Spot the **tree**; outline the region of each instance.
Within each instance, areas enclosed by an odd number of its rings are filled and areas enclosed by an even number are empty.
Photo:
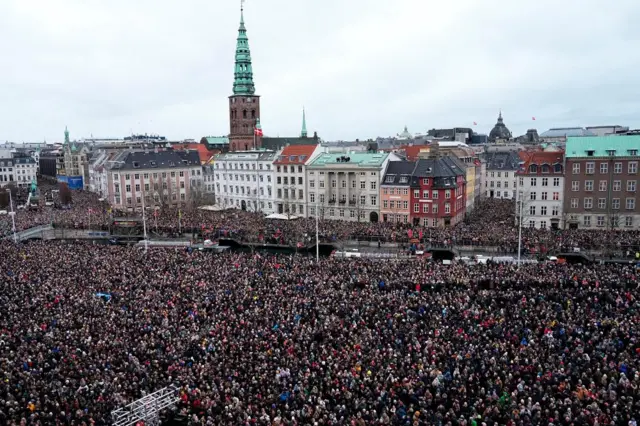
[[[0,209],[4,210],[9,208],[10,201],[9,192],[5,190],[1,190],[0,193]]]
[[[59,192],[60,200],[62,205],[68,205],[72,203],[72,196],[71,191],[66,183],[62,182],[60,183],[59,184]]]

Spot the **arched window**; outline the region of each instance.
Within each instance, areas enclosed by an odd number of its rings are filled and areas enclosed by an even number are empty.
[[[254,119],[256,118],[256,113],[255,109],[252,109],[251,112],[251,118]]]
[[[243,118],[246,119],[247,117],[247,110],[243,110]]]
[[[537,165],[533,164],[531,166],[530,164],[529,171],[531,173],[537,173]]]
[[[554,173],[562,173],[563,167],[561,164],[557,163],[554,166]]]

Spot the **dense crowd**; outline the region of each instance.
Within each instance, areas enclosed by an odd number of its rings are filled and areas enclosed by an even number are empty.
[[[506,253],[516,253],[518,245],[518,228],[515,224],[514,205],[511,200],[487,199],[477,206],[463,222],[448,228],[430,228],[404,223],[382,222],[378,223],[341,221],[322,218],[319,222],[319,238],[325,242],[338,242],[353,239],[408,244],[415,239],[428,246],[444,247],[449,246],[493,246]],[[197,235],[203,238],[229,237],[248,242],[265,242],[289,245],[311,244],[315,241],[316,225],[314,218],[301,218],[294,220],[269,220],[262,214],[236,210],[218,211],[201,210],[192,206],[176,208],[149,206],[146,217],[148,232],[153,236]],[[94,193],[74,191],[71,205],[60,205],[54,185],[42,185],[41,190],[40,207],[33,210],[19,209],[15,217],[17,231],[38,225],[53,224],[58,227],[73,228],[96,228],[110,231],[114,220],[118,217],[140,217],[140,212],[114,211]],[[569,230],[531,229],[524,227],[522,231],[523,249],[529,253],[554,253],[572,250],[576,248],[584,250],[604,250],[632,253],[640,249],[640,230]],[[10,215],[3,215],[0,219],[0,232],[5,235],[11,234],[12,226]],[[19,189],[16,206],[26,197],[26,189]],[[53,206],[44,205],[46,200],[52,200]]]
[[[0,422],[12,425],[108,424],[110,411],[172,383],[180,388],[178,410],[193,425],[559,425],[636,425],[640,406],[640,292],[637,269],[630,265],[576,265],[549,263],[521,265],[445,265],[428,261],[386,262],[363,259],[315,259],[299,256],[280,256],[156,249],[145,252],[130,247],[36,242],[19,245],[0,243]]]

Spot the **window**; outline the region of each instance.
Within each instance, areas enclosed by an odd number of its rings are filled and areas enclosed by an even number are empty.
[[[598,201],[598,209],[605,209],[606,207],[606,198],[599,198]]]
[[[361,205],[365,205],[366,203],[366,197],[365,195],[361,195],[360,198],[360,203]]]
[[[537,178],[533,177],[535,178],[530,178],[530,185],[533,187],[537,186]]]
[[[578,208],[579,203],[579,199],[577,198],[571,198],[570,206],[574,209]]]
[[[423,190],[422,198],[424,199],[428,199],[429,197],[429,190]]]
[[[530,193],[530,200],[535,201],[537,198],[537,193],[535,191]]]
[[[377,204],[377,195],[371,195],[371,199],[370,197],[371,202],[371,206],[376,206]]]
[[[614,174],[621,174],[622,172],[622,164],[621,162],[617,162],[615,163],[614,164]]]
[[[423,213],[429,213],[429,204],[427,203],[423,203],[422,210]]]
[[[583,216],[583,225],[587,227],[590,227],[591,225],[591,216],[585,215],[587,216]]]
[[[427,178],[423,178],[423,185],[429,185],[429,179]]]
[[[559,207],[557,206],[553,206],[552,209],[552,216],[558,216],[559,214]]]
[[[548,178],[544,177],[546,178],[542,178],[542,186],[548,186]]]
[[[593,187],[594,183],[593,180],[588,180],[586,181],[585,182],[585,191],[593,191]]]
[[[580,189],[580,182],[578,181],[572,181],[572,185],[571,188],[573,192],[578,192]]]
[[[325,186],[325,182],[324,180],[320,180],[319,183],[319,188],[324,188]]]
[[[433,205],[431,209],[432,209],[432,213],[435,214],[439,213],[438,212],[438,205]]]
[[[445,210],[445,214],[450,214],[451,212],[451,207],[450,203],[445,203],[445,207],[444,205]]]
[[[325,195],[323,194],[319,194],[319,202],[322,204],[326,203],[325,202]]]
[[[537,165],[533,164],[531,164],[529,168],[529,172],[532,173],[537,173],[538,169]]]
[[[125,174],[125,180],[130,180],[130,174]]]
[[[132,185],[129,184],[125,185],[125,191],[128,193],[132,192],[131,191],[131,186]]]
[[[638,170],[638,162],[634,161],[628,163],[628,173],[631,174],[636,174]]]
[[[540,229],[546,229],[546,221],[542,220],[540,223]]]
[[[387,200],[383,200],[383,208],[386,209],[388,208],[388,202]]]
[[[450,199],[451,197],[451,190],[445,190],[445,199]]]
[[[337,184],[336,180],[334,179],[332,180],[331,181],[331,186],[332,188],[336,188]]]
[[[309,187],[311,188],[315,188],[315,180],[309,180]]]
[[[420,209],[419,211],[419,203],[414,203],[414,210],[413,208],[414,213],[419,213]]]
[[[620,199],[618,198],[613,198],[612,201],[612,209],[615,210],[619,210],[620,208]]]
[[[362,180],[361,182],[360,180],[360,189],[366,189],[366,181]]]
[[[607,181],[605,180],[600,180],[599,183],[599,191],[606,191],[607,189]]]
[[[535,228],[535,220],[530,220],[529,223],[529,228]]]
[[[600,173],[603,174],[607,174],[608,172],[608,163],[604,162],[600,163]]]
[[[633,218],[632,216],[629,216],[625,217],[625,226],[628,227],[632,227],[633,225]]]
[[[179,174],[180,177],[184,177],[184,171],[180,171]]]
[[[414,198],[420,198],[420,191],[418,190],[414,190]]]
[[[342,180],[341,182],[341,186],[342,188],[346,188],[347,186],[347,182],[346,180]]]
[[[356,182],[357,181],[353,180],[351,182],[351,188],[355,189],[356,187]]]
[[[574,163],[572,166],[572,172],[575,176],[575,174],[580,174],[580,163]]]
[[[431,196],[433,200],[438,199],[438,191],[436,190],[432,190]]]
[[[329,211],[329,216],[334,216],[335,214],[335,210],[334,208],[330,208]]]
[[[552,198],[554,201],[558,201],[559,199],[559,192],[553,192],[553,194]]]
[[[583,201],[583,205],[585,209],[592,209],[593,207],[593,199],[590,197],[585,197]]]
[[[373,181],[371,182],[370,183],[370,189],[372,190],[376,190],[377,188],[377,182]]]
[[[635,198],[626,198],[626,206],[625,206],[627,210],[634,210],[635,208]]]
[[[621,181],[619,180],[615,180],[617,181],[613,181],[613,190],[614,192],[618,192],[621,191]]]
[[[602,227],[604,226],[605,222],[605,217],[603,216],[597,216],[597,226]]]
[[[529,215],[535,216],[536,214],[536,206],[530,206],[529,209]]]
[[[585,169],[585,173],[589,175],[592,174],[594,174],[595,170],[595,163],[593,162],[587,162],[586,165]]]
[[[634,180],[627,180],[626,184],[627,188],[626,187],[627,192],[635,192],[636,190],[636,181]]]
[[[519,182],[518,184],[521,188],[524,184],[524,179],[523,177],[519,177]]]

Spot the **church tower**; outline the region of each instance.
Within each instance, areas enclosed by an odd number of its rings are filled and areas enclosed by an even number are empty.
[[[229,96],[230,129],[229,140],[229,151],[239,151],[256,149],[261,146],[261,136],[254,136],[255,129],[260,120],[260,97],[255,92],[250,52],[243,14],[243,6],[241,6],[241,17],[237,40],[233,89],[233,95]]]

